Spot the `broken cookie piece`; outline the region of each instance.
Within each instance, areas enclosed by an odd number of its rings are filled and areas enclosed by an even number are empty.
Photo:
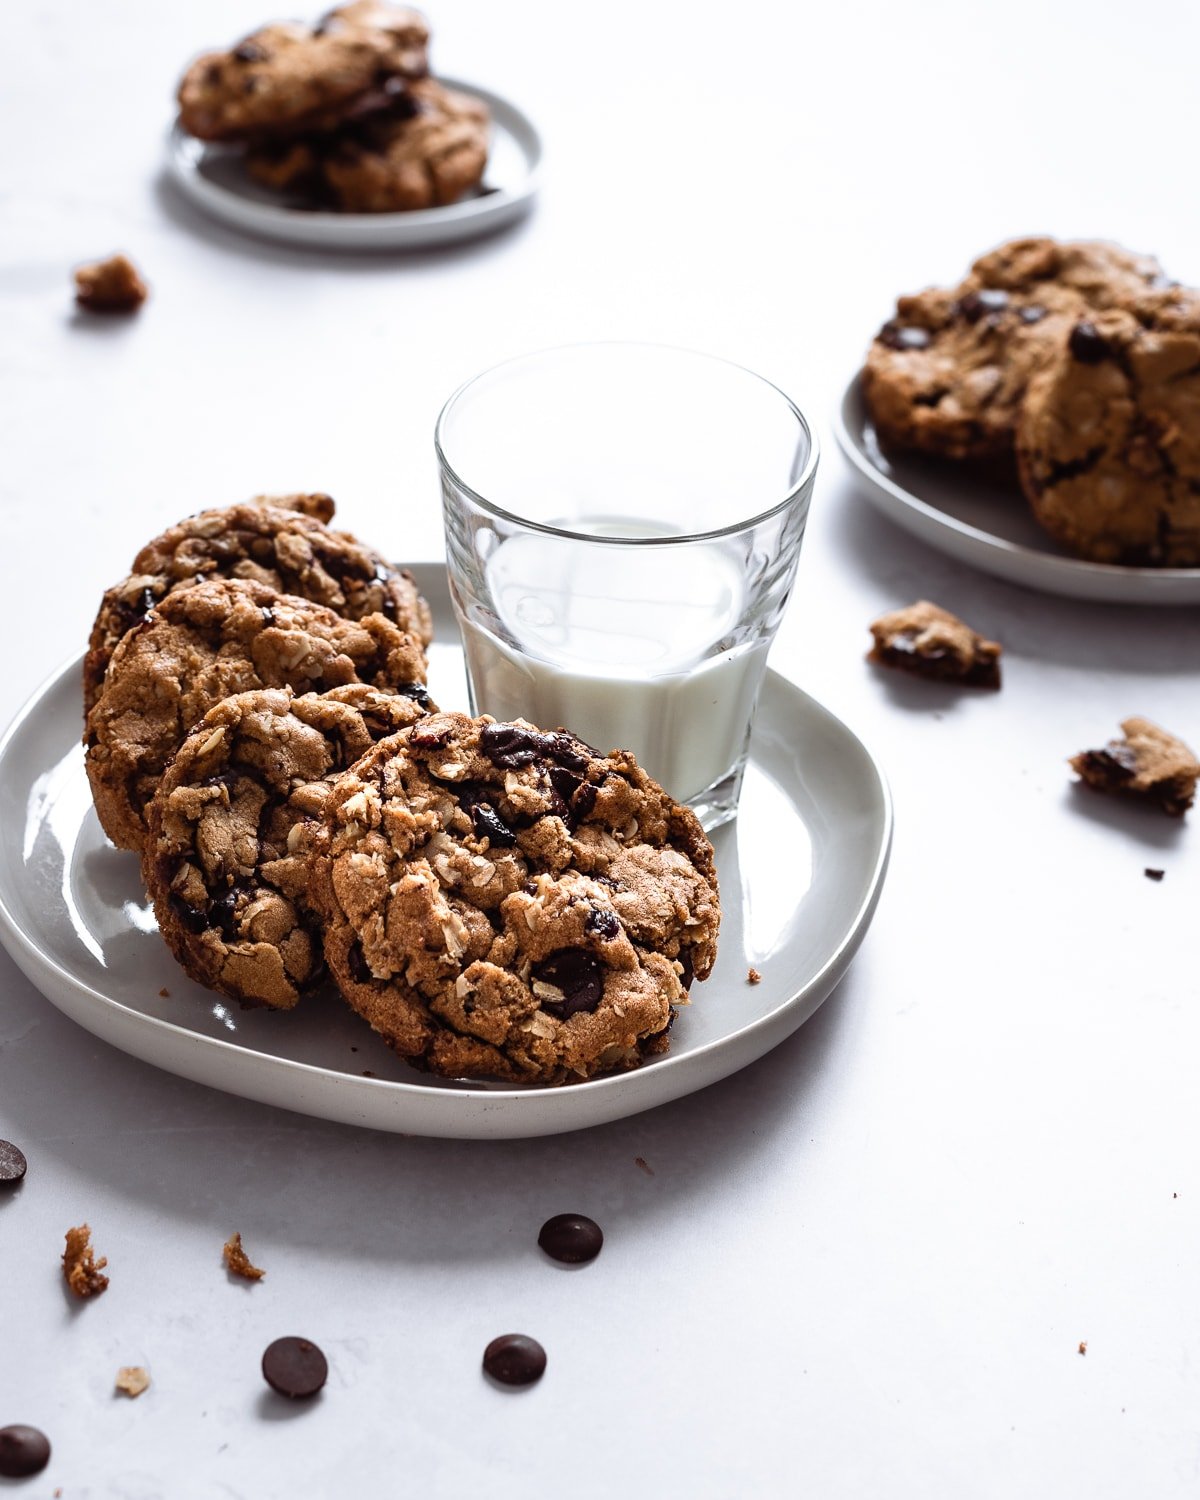
[[[983,638],[953,614],[926,600],[920,601],[882,616],[869,626],[874,642],[867,659],[877,664],[895,668],[932,679],[997,689],[1001,686],[999,659],[1003,649],[998,643]]]
[[[261,1280],[265,1274],[264,1270],[254,1265],[250,1260],[243,1246],[240,1232],[234,1232],[223,1246],[223,1257],[228,1271],[245,1279],[253,1281]]]
[[[62,1258],[64,1276],[71,1292],[78,1298],[88,1298],[104,1291],[109,1284],[109,1278],[101,1273],[107,1262],[105,1257],[96,1258],[91,1242],[91,1229],[86,1223],[68,1230],[65,1237],[66,1244]]]
[[[134,1367],[119,1367],[115,1381],[115,1391],[135,1400],[150,1386],[150,1375],[144,1367]]]
[[[132,262],[121,253],[104,260],[79,266],[74,273],[77,304],[88,311],[104,313],[125,313],[135,311],[148,297],[148,288]]]
[[[1071,758],[1069,763],[1086,786],[1096,791],[1134,799],[1159,806],[1168,815],[1182,817],[1193,802],[1197,780],[1200,776],[1200,763],[1189,747],[1176,737],[1142,717],[1131,717],[1121,723],[1124,738],[1111,741],[1102,749],[1084,751]]]

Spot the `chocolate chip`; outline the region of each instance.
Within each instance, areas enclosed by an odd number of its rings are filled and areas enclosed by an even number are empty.
[[[545,758],[578,770],[584,770],[587,764],[586,747],[565,732],[545,733],[513,723],[496,723],[483,726],[480,736],[480,746],[483,753],[500,769],[515,769],[532,764],[536,759]]]
[[[603,995],[604,983],[603,968],[595,957],[581,949],[561,949],[533,967],[531,973],[532,979],[561,991],[562,1000],[538,1000],[542,1008],[561,1020],[581,1011],[593,1012]]]
[[[397,694],[409,697],[421,707],[428,710],[432,705],[432,701],[425,686],[418,683],[401,683],[394,689]]]
[[[260,611],[262,619],[262,626],[264,629],[272,627],[275,623],[275,614],[273,609],[269,607],[262,607]]]
[[[899,351],[916,350],[928,347],[932,339],[930,331],[920,327],[889,323],[879,332],[878,341],[887,347]]]
[[[215,897],[209,904],[208,913],[210,925],[217,926],[227,939],[236,940],[240,937],[239,925],[237,919],[238,893],[232,890]]]
[[[1091,365],[1098,364],[1111,357],[1113,352],[1109,343],[1099,332],[1093,323],[1086,321],[1081,321],[1074,326],[1069,337],[1069,349],[1073,357],[1079,362]]]
[[[553,1259],[566,1264],[581,1264],[595,1259],[603,1246],[603,1232],[595,1221],[583,1215],[564,1213],[552,1217],[543,1224],[538,1237],[538,1243],[545,1253]]]
[[[248,40],[235,47],[232,54],[237,61],[247,63],[266,61],[269,55],[268,51],[258,43]]]
[[[585,930],[595,934],[606,940],[614,939],[620,934],[621,924],[615,913],[610,910],[603,908],[594,907],[589,912],[585,922]]]
[[[523,1334],[507,1334],[492,1340],[483,1353],[483,1371],[494,1380],[509,1386],[526,1386],[539,1380],[545,1371],[547,1361],[544,1348],[534,1339]]]
[[[1147,867],[1144,871],[1145,877],[1153,881],[1158,882],[1162,881],[1165,875],[1165,870]]]
[[[0,1429],[0,1475],[10,1478],[22,1478],[31,1476],[45,1470],[51,1455],[51,1446],[45,1435],[39,1429],[23,1424],[13,1424]]]
[[[327,1361],[321,1350],[312,1342],[303,1338],[288,1336],[276,1340],[267,1347],[262,1357],[262,1372],[266,1381],[277,1393],[290,1399],[306,1399],[315,1395],[325,1384],[328,1374]]]
[[[553,766],[549,772],[549,779],[556,792],[569,805],[575,793],[582,783],[582,778],[563,766]]]
[[[583,822],[592,810],[596,802],[598,787],[590,782],[585,782],[579,788],[572,801],[572,812],[574,820],[577,825]]]
[[[1021,308],[1018,313],[1019,321],[1030,325],[1035,324],[1045,318],[1048,314],[1048,309],[1040,305],[1032,304]]]
[[[516,844],[516,835],[487,802],[480,802],[471,807],[471,814],[474,830],[478,838],[488,838],[493,847],[510,847]]]
[[[680,982],[685,992],[689,992],[694,979],[694,965],[690,949],[683,949],[680,953],[677,960],[680,964],[683,971]]]
[[[23,1180],[27,1170],[27,1160],[24,1154],[14,1143],[0,1139],[0,1184],[11,1184]]]
[[[171,897],[171,906],[183,927],[188,931],[194,934],[199,934],[207,930],[210,924],[205,912],[192,906],[180,898]]]
[[[971,324],[977,323],[987,316],[1001,312],[1008,306],[1009,298],[1006,291],[986,288],[973,291],[961,299],[957,304],[957,312]]]
[[[356,942],[349,949],[347,962],[352,976],[359,983],[370,983],[374,980],[374,976],[367,962],[361,945]]]

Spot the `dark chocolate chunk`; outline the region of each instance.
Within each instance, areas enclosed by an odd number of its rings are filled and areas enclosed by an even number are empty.
[[[360,983],[371,983],[374,979],[360,944],[356,942],[350,947],[347,962],[353,978]]]
[[[927,330],[920,327],[889,323],[879,333],[878,340],[889,348],[900,351],[923,349],[930,344],[933,335]]]
[[[615,938],[621,933],[621,924],[615,913],[605,908],[594,907],[588,914],[585,924],[585,929],[589,932],[594,933],[607,941]]]
[[[685,992],[689,992],[694,979],[694,965],[690,949],[682,949],[677,960],[683,970],[680,982]]]
[[[576,825],[584,821],[592,810],[595,804],[598,792],[598,786],[591,782],[585,782],[579,788],[572,801],[572,814]]]
[[[540,1379],[546,1368],[546,1352],[534,1338],[520,1334],[507,1334],[492,1340],[484,1351],[482,1364],[485,1373],[501,1384],[519,1387],[531,1384]]]
[[[325,1384],[328,1374],[327,1361],[321,1350],[312,1342],[301,1337],[288,1336],[276,1340],[267,1347],[262,1359],[262,1373],[267,1383],[279,1394],[290,1399],[306,1399],[315,1395]]]
[[[973,325],[989,315],[1001,312],[1008,306],[1009,298],[1007,292],[999,289],[984,288],[970,292],[957,303],[957,309],[960,315]]]
[[[205,911],[192,906],[178,897],[171,897],[171,905],[183,927],[188,931],[194,934],[199,934],[207,930],[210,924]]]
[[[1078,361],[1085,364],[1098,364],[1112,356],[1112,349],[1109,343],[1099,332],[1093,323],[1086,321],[1081,321],[1074,326],[1068,340],[1070,353]]]
[[[51,1454],[51,1446],[45,1435],[37,1428],[22,1424],[13,1424],[0,1429],[0,1475],[9,1478],[25,1478],[41,1472],[48,1464]]]
[[[402,683],[396,687],[395,692],[400,695],[407,696],[423,708],[427,709],[431,707],[432,700],[425,686],[418,683]]]
[[[0,1138],[0,1185],[12,1184],[23,1180],[27,1170],[27,1159],[21,1150],[12,1142]]]
[[[480,746],[483,753],[500,769],[515,769],[532,764],[535,760],[544,758],[575,769],[584,770],[587,764],[586,747],[564,732],[545,733],[514,723],[496,723],[483,726],[480,737]]]
[[[471,814],[474,831],[479,838],[487,837],[493,847],[510,847],[516,844],[516,835],[488,803],[480,802],[471,806]]]
[[[598,1224],[590,1218],[579,1214],[565,1213],[551,1217],[542,1225],[537,1242],[545,1253],[553,1259],[566,1264],[581,1264],[595,1259],[603,1246],[603,1233]]]
[[[1156,882],[1161,882],[1165,875],[1165,870],[1161,869],[1147,867],[1144,871],[1145,877]]]
[[[260,611],[262,618],[263,629],[271,628],[275,623],[275,615],[273,610],[269,607],[262,607]]]
[[[562,949],[532,967],[531,978],[537,983],[550,986],[561,993],[562,1000],[538,996],[540,1007],[561,1020],[581,1011],[593,1012],[603,995],[604,979],[602,966],[594,956],[581,949]]]
[[[237,918],[238,892],[231,890],[216,897],[210,902],[208,910],[209,924],[218,928],[228,940],[235,941],[241,937]]]

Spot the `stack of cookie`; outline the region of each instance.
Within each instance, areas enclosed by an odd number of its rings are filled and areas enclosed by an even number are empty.
[[[1094,561],[1139,566],[1200,566],[1200,293],[1171,283],[1155,260],[1110,244],[1037,238],[1012,241],[978,259],[959,286],[902,297],[868,352],[861,388],[883,447],[963,462],[1016,460],[1022,488],[1038,522],[1071,552]]]
[[[381,0],[353,0],[336,8],[315,25],[276,23],[264,26],[228,50],[203,55],[188,68],[178,89],[181,126],[199,139],[242,146],[247,172],[266,185],[301,196],[313,205],[349,212],[394,212],[451,204],[480,183],[487,161],[489,116],[482,101],[444,86],[428,75],[428,25],[419,12]]]
[[[431,615],[409,575],[348,534],[332,530],[328,496],[284,496],[203,512],[171,528],[139,551],[128,577],[103,595],[84,668],[86,766],[98,815],[113,843],[137,853],[163,938],[192,978],[239,1001],[287,1011],[329,974],[348,1003],[406,1058],[443,1075],[557,1084],[632,1065],[665,1048],[674,1010],[713,966],[720,912],[712,849],[697,821],[619,750],[604,756],[568,733],[438,711],[425,686]]]

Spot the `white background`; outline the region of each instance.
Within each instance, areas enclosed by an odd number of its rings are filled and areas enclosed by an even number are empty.
[[[1200,613],[1071,604],[978,577],[912,541],[867,509],[827,440],[797,594],[773,660],[862,734],[889,770],[899,819],[892,870],[873,929],[847,981],[798,1035],[740,1076],[660,1111],[586,1133],[527,1143],[446,1143],[372,1135],[236,1101],[131,1061],[60,1017],[0,955],[0,1126],[31,1158],[25,1187],[0,1201],[0,1421],[36,1422],[54,1441],[52,1467],[20,1492],[65,1497],[579,1495],[1182,1498],[1199,1487],[1196,830],[1072,792],[1064,758],[1140,712],[1200,744]],[[160,176],[174,80],[194,50],[231,41],[266,16],[252,0],[36,0],[6,7],[0,65],[0,538],[6,651],[0,705],[5,720],[52,667],[81,649],[101,589],[122,575],[139,543],[184,513],[269,489],[326,488],[345,523],[400,559],[441,553],[431,426],[448,391],[494,360],[551,342],[629,336],[696,346],[752,366],[809,407],[820,429],[895,292],[956,277],[975,253],[1015,233],[1108,236],[1156,253],[1180,279],[1200,281],[1195,155],[1197,12],[1191,4],[784,4],[595,6],[462,0],[433,9],[434,67],[505,93],[541,124],[549,150],[544,195],[534,217],[502,238],[432,254],[339,258],[242,240],[185,207]],[[863,663],[868,619],[922,594],[960,611],[1006,646],[1003,692],[963,695],[882,677]],[[121,247],[136,257],[154,291],[136,320],[100,322],[73,313],[70,266]],[[330,1355],[332,1379],[319,1404],[280,1413],[257,1374],[261,1347],[281,1332],[306,1332]],[[509,1328],[537,1333],[551,1358],[540,1387],[506,1396],[478,1375],[482,1345]],[[92,1305],[70,1306],[57,1270],[64,1229],[87,1218],[111,1264],[112,1288]],[[598,1263],[564,1273],[535,1251],[537,1226],[563,1208],[592,1213],[609,1237]],[[253,1289],[226,1281],[219,1246],[235,1226],[270,1275]],[[124,1363],[148,1363],[155,1385],[137,1403],[111,1397],[112,1374]]]

